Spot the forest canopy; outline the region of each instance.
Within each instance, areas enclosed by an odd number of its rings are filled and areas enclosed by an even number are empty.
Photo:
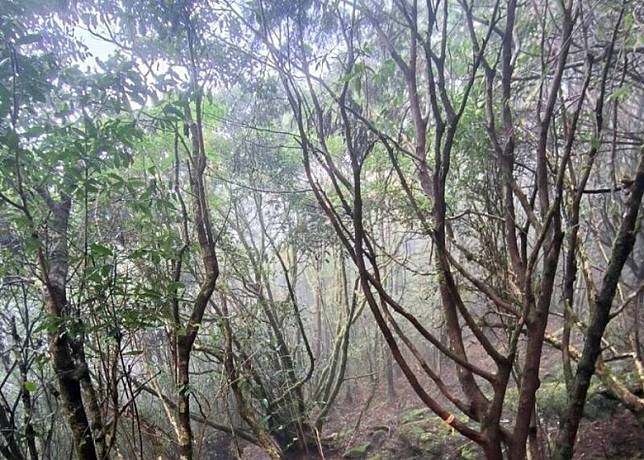
[[[374,459],[469,458],[505,459],[638,458],[644,447],[644,251],[641,209],[644,190],[644,7],[635,0],[384,0],[0,0],[0,456],[8,460],[369,458]]]

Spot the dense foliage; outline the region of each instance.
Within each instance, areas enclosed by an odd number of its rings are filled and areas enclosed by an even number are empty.
[[[644,189],[644,12],[637,2],[474,0],[311,1],[101,0],[47,2],[0,0],[0,455],[7,459],[211,458],[212,453],[243,458],[246,447],[255,445],[273,460],[296,454],[308,459],[342,447],[326,428],[359,389],[374,395],[381,384],[393,401],[410,388],[421,404],[490,459],[571,458],[589,394],[601,392],[618,401],[644,427],[643,366],[644,250],[640,211]],[[553,375],[564,390],[551,396]]]

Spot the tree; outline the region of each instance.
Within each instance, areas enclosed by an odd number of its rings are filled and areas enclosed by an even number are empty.
[[[0,15],[0,230],[0,299],[6,307],[0,318],[0,357],[7,375],[0,383],[0,425],[5,459],[75,454],[80,458],[201,457],[212,449],[241,453],[248,442],[259,447],[271,458],[325,453],[325,424],[345,408],[336,402],[342,390],[368,389],[355,429],[379,391],[403,398],[396,370],[426,407],[490,458],[546,458],[551,432],[543,424],[542,381],[561,371],[567,404],[556,436],[555,457],[570,459],[593,377],[638,418],[643,413],[641,323],[642,271],[638,241],[643,183],[641,136],[641,50],[637,38],[638,24],[629,0],[599,7],[585,0],[538,2],[452,0],[372,2],[156,2],[138,1],[88,1],[45,6],[8,3]],[[84,42],[101,41],[111,57],[94,59]]]

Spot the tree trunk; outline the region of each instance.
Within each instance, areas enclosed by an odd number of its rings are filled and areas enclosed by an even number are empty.
[[[106,438],[98,396],[90,375],[84,349],[84,341],[82,337],[78,339],[70,341],[71,350],[71,354],[79,373],[78,377],[80,382],[89,422],[92,429],[93,438],[98,457],[102,459],[106,458],[107,453],[106,444]]]
[[[178,342],[177,359],[177,382],[179,386],[179,395],[177,407],[177,424],[178,436],[179,454],[181,460],[192,460],[193,456],[193,436],[191,426],[189,398],[190,400],[189,389],[189,371],[190,349],[186,347],[185,341],[179,338]]]
[[[86,368],[77,368],[72,356],[71,342],[65,325],[67,304],[66,293],[66,287],[68,268],[68,260],[67,237],[68,221],[71,209],[71,202],[69,198],[65,198],[59,203],[49,203],[51,215],[48,238],[50,243],[47,260],[42,248],[39,252],[39,265],[46,281],[46,305],[47,313],[59,322],[58,327],[49,333],[49,349],[61,396],[62,403],[72,433],[74,446],[79,458],[83,460],[92,460],[97,459],[97,455],[91,429],[82,399],[80,379],[87,372]]]
[[[385,368],[387,384],[387,391],[388,397],[390,401],[394,401],[397,396],[395,386],[394,376],[393,369],[393,362],[390,350],[386,346],[383,350],[385,354]]]
[[[644,149],[642,149],[637,174],[628,191],[629,195],[626,205],[626,210],[616,238],[614,242],[611,255],[606,272],[602,281],[602,285],[592,305],[591,315],[583,351],[577,367],[567,409],[561,421],[554,458],[559,459],[568,459],[572,458],[575,441],[592,375],[595,373],[595,365],[601,353],[601,341],[605,330],[610,320],[610,311],[620,277],[622,269],[633,248],[636,237],[636,227],[644,189]]]
[[[63,407],[67,416],[69,425],[72,432],[74,446],[79,458],[83,460],[96,460],[97,456],[89,423],[82,399],[79,370],[75,366],[70,354],[66,336],[63,331],[50,333],[49,349],[57,379]]]
[[[528,315],[528,340],[524,367],[519,389],[519,398],[515,425],[513,433],[513,445],[510,458],[514,460],[521,460],[525,459],[526,446],[535,405],[537,391],[540,385],[540,366],[543,346],[554,282],[562,240],[562,234],[556,234],[544,260],[543,278],[540,287],[541,291],[537,303],[529,307],[531,311]]]

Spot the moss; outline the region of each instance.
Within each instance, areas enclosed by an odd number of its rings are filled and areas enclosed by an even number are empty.
[[[414,409],[407,411],[401,415],[401,420],[400,418],[402,424],[414,422],[419,421],[424,419],[428,416],[430,412],[428,408],[417,408],[419,409]]]
[[[343,456],[344,458],[353,459],[363,459],[367,457],[367,452],[371,445],[368,441],[367,443],[360,444],[351,448],[347,450]]]
[[[560,382],[550,382],[542,383],[537,393],[537,404],[539,408],[540,415],[549,419],[554,418],[565,412],[567,406],[568,400],[566,387],[564,381]]]
[[[426,456],[439,456],[452,435],[450,430],[439,417],[431,416],[413,420],[409,419],[399,427],[398,432],[399,438],[413,450]],[[415,415],[420,418],[420,413]]]
[[[568,402],[567,392],[563,377],[559,378],[550,376],[542,382],[537,392],[536,398],[540,416],[548,420],[556,420],[566,410]],[[614,409],[617,403],[609,400],[599,393],[602,391],[602,385],[594,376],[589,389],[584,412],[584,417],[593,420],[614,412]],[[508,414],[514,414],[518,404],[518,390],[515,388],[509,388],[506,394],[505,403],[505,407]]]
[[[480,449],[472,443],[468,443],[460,448],[459,454],[460,458],[464,460],[472,460],[480,458]]]
[[[404,458],[433,459],[470,459],[481,458],[480,451],[477,446],[465,439],[451,428],[439,417],[430,414],[427,409],[418,409],[406,412],[401,418],[401,424],[396,431],[397,437],[414,456]]]

